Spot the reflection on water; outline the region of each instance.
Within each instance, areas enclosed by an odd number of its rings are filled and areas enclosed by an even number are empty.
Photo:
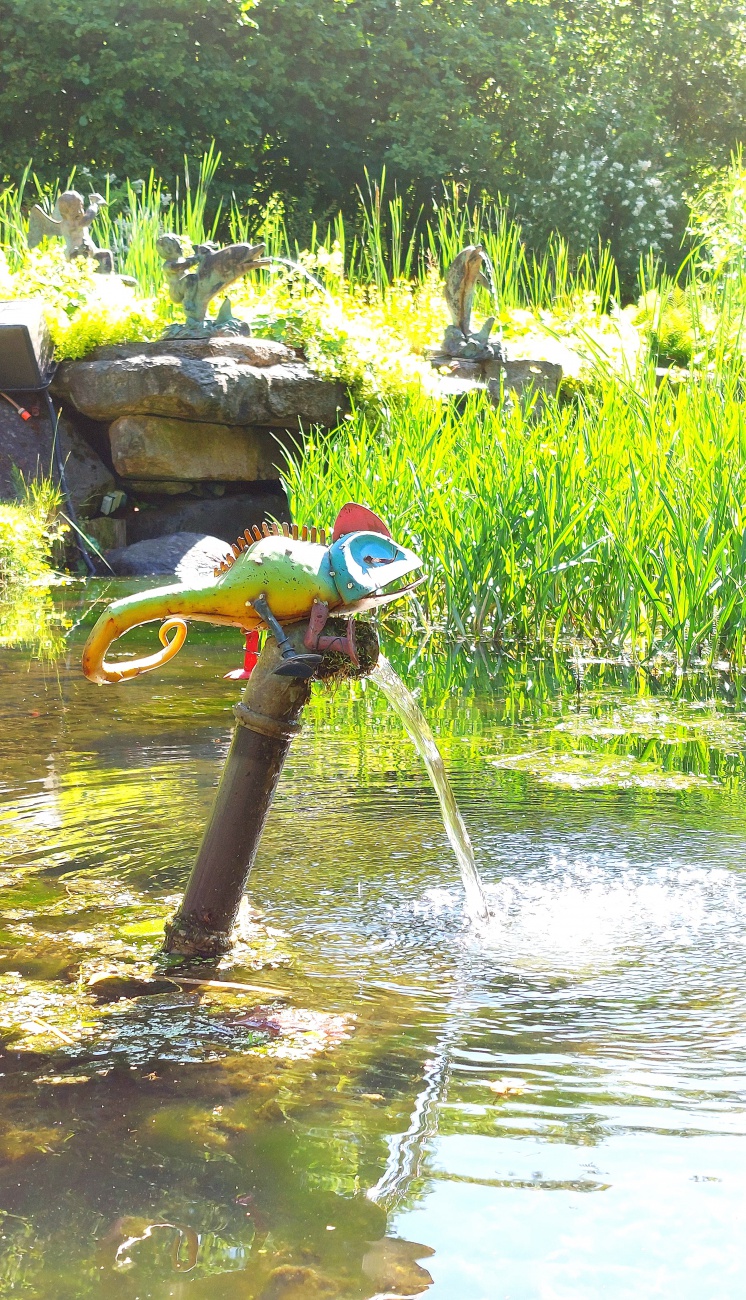
[[[3,651],[0,827],[4,849],[0,962],[0,1294],[48,1299],[294,1300],[427,1294],[435,1300],[620,1300],[628,1297],[727,1300],[743,1295],[746,1096],[745,712],[732,689],[714,697],[710,683],[685,682],[677,699],[602,666],[588,671],[583,697],[553,664],[530,663],[509,672],[487,657],[409,663],[390,646],[398,671],[421,692],[473,843],[492,917],[483,935],[464,922],[461,883],[426,774],[381,695],[364,686],[314,694],[304,734],[294,744],[252,876],[242,947],[218,978],[271,992],[186,985],[147,999],[101,1003],[88,990],[88,976],[106,970],[147,974],[198,845],[229,738],[236,687],[221,676],[241,661],[238,636],[196,627],[180,656],[162,672],[120,687],[93,688],[77,671],[83,625],[68,661],[47,668]],[[131,637],[133,654],[150,644],[147,629]]]

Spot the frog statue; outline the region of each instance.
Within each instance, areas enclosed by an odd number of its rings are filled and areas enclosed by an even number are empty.
[[[173,585],[142,592],[113,602],[101,615],[90,634],[83,653],[83,672],[95,683],[118,683],[167,664],[184,644],[189,619],[239,628],[247,637],[245,667],[226,676],[247,678],[256,659],[260,626],[274,634],[283,656],[276,673],[299,678],[313,677],[325,651],[337,650],[357,664],[352,615],[409,594],[424,578],[389,592],[384,590],[404,576],[422,567],[421,559],[394,540],[385,522],[364,506],[349,502],[339,512],[327,546],[325,529],[263,523],[245,531],[210,579],[194,587]],[[113,662],[104,658],[113,641],[134,626],[163,619],[159,632],[163,649],[150,657]],[[310,621],[303,642],[308,653],[296,653],[283,630],[284,625],[302,620]],[[329,612],[349,616],[345,635],[322,636]]]

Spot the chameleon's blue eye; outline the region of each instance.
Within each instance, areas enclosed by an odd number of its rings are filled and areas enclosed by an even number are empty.
[[[384,587],[414,569],[421,567],[421,560],[388,537],[370,532],[360,532],[342,535],[330,548],[330,562],[335,574],[334,582],[345,603],[351,603],[365,595]]]

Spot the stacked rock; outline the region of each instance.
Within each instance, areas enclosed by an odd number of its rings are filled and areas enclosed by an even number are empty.
[[[293,453],[308,426],[336,424],[346,400],[343,386],[315,375],[293,349],[271,340],[217,334],[197,339],[174,338],[148,343],[101,347],[82,360],[61,364],[54,382],[55,394],[93,425],[103,437],[119,484],[127,494],[126,541],[135,542],[183,530],[230,539],[268,514],[284,520],[289,516],[279,476],[286,456]]]

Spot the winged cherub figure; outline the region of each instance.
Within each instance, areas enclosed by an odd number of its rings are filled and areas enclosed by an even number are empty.
[[[89,206],[85,208],[83,195],[71,189],[60,194],[53,214],[49,215],[38,205],[33,206],[29,215],[28,246],[33,249],[46,237],[62,237],[65,242],[65,255],[68,262],[78,258],[93,258],[98,264],[98,270],[109,275],[114,269],[112,252],[97,248],[90,235],[89,230],[101,207],[106,205],[106,201],[100,194],[92,193],[89,197]]]

